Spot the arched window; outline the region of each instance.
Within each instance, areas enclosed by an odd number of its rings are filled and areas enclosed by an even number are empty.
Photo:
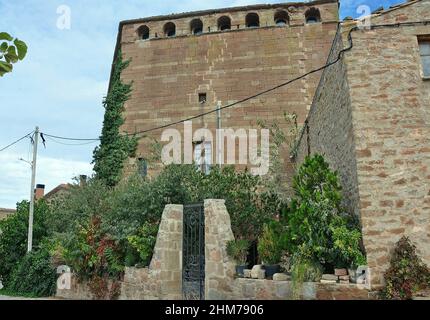
[[[321,17],[320,12],[318,9],[314,8],[310,8],[310,9],[306,11],[305,16],[307,25],[308,24],[312,24],[316,23],[321,22]]]
[[[137,33],[140,40],[145,40],[149,39],[150,35],[150,29],[145,25],[138,27]]]
[[[248,28],[252,28],[259,27],[260,25],[259,17],[257,13],[249,13],[246,17],[246,27]]]
[[[274,17],[274,21],[277,26],[285,26],[289,24],[289,17],[288,13],[284,10],[279,10],[275,13]]]
[[[227,16],[223,16],[218,19],[218,30],[222,31],[226,30],[230,30],[231,28],[231,19]]]
[[[174,37],[176,34],[176,26],[173,22],[169,22],[165,24],[164,29],[164,33],[166,37]]]
[[[193,19],[190,24],[191,32],[192,34],[197,35],[203,33],[203,22],[199,19]]]

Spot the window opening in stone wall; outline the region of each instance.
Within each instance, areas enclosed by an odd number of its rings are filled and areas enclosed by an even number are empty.
[[[203,22],[199,19],[195,19],[191,21],[190,25],[191,31],[193,35],[198,35],[203,33]]]
[[[246,27],[249,28],[255,28],[260,26],[259,15],[256,13],[249,13],[246,17]]]
[[[223,16],[218,19],[218,30],[222,31],[226,30],[230,30],[231,28],[231,19],[227,16]]]
[[[165,24],[164,28],[164,32],[166,37],[174,37],[176,34],[176,25],[174,24],[175,23],[169,22]]]
[[[207,94],[205,93],[199,93],[199,103],[202,104],[206,103],[207,99]]]
[[[139,27],[137,33],[138,31],[138,35],[139,39],[144,40],[145,40],[149,39],[150,35],[150,29],[146,25],[142,25],[144,26]]]
[[[423,71],[423,76],[430,79],[430,36],[427,36],[429,37],[419,39],[419,48],[421,59]]]
[[[284,10],[279,10],[275,13],[274,20],[276,25],[279,26],[285,26],[289,24],[289,17],[288,13]]]
[[[305,16],[307,25],[308,24],[312,24],[321,22],[321,19],[320,12],[318,9],[314,8],[310,8],[310,9],[306,11]]]

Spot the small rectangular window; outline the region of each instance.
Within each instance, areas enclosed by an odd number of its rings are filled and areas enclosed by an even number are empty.
[[[430,78],[430,36],[419,40],[419,45],[420,53],[423,69],[423,73],[424,77],[429,78]]]
[[[207,99],[207,94],[205,93],[200,93],[199,96],[199,103],[202,104],[206,103]]]

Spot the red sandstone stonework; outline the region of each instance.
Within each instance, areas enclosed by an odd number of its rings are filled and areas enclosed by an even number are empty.
[[[131,63],[122,76],[125,82],[133,82],[133,92],[130,100],[126,103],[124,131],[131,133],[149,129],[190,117],[216,108],[218,101],[225,105],[242,99],[287,81],[325,64],[336,31],[338,18],[338,2],[333,0],[324,0],[306,4],[285,4],[253,6],[233,9],[218,10],[136,20],[123,22],[120,29],[119,44],[125,59],[131,59]],[[222,128],[258,128],[257,119],[277,121],[287,130],[283,112],[297,113],[300,124],[305,120],[320,77],[318,72],[303,80],[232,108],[222,111]],[[193,128],[216,129],[216,115],[212,114],[193,121]],[[305,24],[305,13],[311,6],[320,9],[322,23]],[[260,28],[246,29],[245,24],[246,16],[250,11],[260,15]],[[274,15],[279,10],[287,10],[290,20],[288,26],[275,26]],[[190,34],[189,23],[196,18],[202,19],[205,33],[196,36]],[[140,139],[137,157],[149,157],[151,139]],[[223,15],[231,18],[232,30],[220,32],[217,28],[217,19]],[[163,26],[169,21],[174,22],[177,28],[176,37],[166,38],[163,34]],[[143,24],[150,28],[150,40],[138,40],[138,30]],[[199,93],[206,93],[207,101],[203,104],[199,103]],[[149,133],[160,141],[162,130]],[[293,175],[291,165],[286,164],[288,174]],[[183,126],[179,125],[174,127],[182,132]],[[289,154],[284,154],[285,158],[289,160]]]

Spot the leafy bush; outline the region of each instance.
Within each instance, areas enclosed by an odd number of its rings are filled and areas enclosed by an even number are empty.
[[[227,244],[227,248],[226,248],[228,256],[235,260],[238,265],[243,266],[241,265],[246,265],[248,252],[250,245],[249,241],[248,241],[244,239],[239,239],[237,240],[233,240],[228,242]]]
[[[83,185],[75,184],[70,186],[65,194],[60,195],[53,200],[50,205],[50,211],[47,220],[48,231],[50,236],[58,234],[69,234],[76,233],[80,226],[88,222],[94,216],[108,213],[110,208],[108,201],[112,193],[111,189],[105,185],[102,181],[95,179],[90,179]]]
[[[292,279],[292,283],[293,299],[300,299],[300,296],[304,281],[305,282],[319,282],[324,272],[324,268],[319,262],[314,260],[310,253],[304,245],[299,251],[292,256],[292,267],[291,271]]]
[[[164,168],[156,178],[144,179],[136,175],[124,180],[114,187],[108,187],[102,182],[93,178],[84,186],[71,188],[69,193],[55,202],[49,219],[50,223],[49,233],[58,243],[54,254],[57,260],[64,260],[80,277],[94,280],[94,288],[98,287],[96,279],[104,279],[107,274],[112,280],[120,277],[124,266],[146,266],[150,263],[163,210],[167,204],[187,204],[199,202],[211,198],[225,199],[227,208],[231,216],[233,230],[237,238],[243,235],[246,241],[255,241],[261,232],[263,224],[273,218],[279,205],[276,197],[256,192],[261,187],[261,180],[247,172],[238,172],[232,167],[219,168],[214,167],[209,175],[204,175],[193,165],[171,165]]]
[[[292,269],[292,259],[291,255],[287,251],[283,251],[282,253],[280,265],[281,268],[284,272],[291,273]]]
[[[137,235],[129,236],[127,241],[130,243],[131,247],[135,249],[139,254],[140,258],[144,265],[149,265],[152,258],[154,246],[155,246],[158,230],[158,225],[154,225],[147,222],[142,226]]]
[[[327,267],[345,267],[358,264],[362,264],[366,261],[359,247],[361,238],[359,229],[351,223],[352,218],[345,214],[341,204],[341,191],[336,172],[331,171],[328,164],[320,154],[312,157],[307,157],[294,178],[293,185],[295,192],[295,197],[284,214],[283,220],[287,225],[287,236],[289,240],[288,251],[292,253],[300,251],[300,247],[304,245],[312,258]]]
[[[14,214],[9,216],[4,220],[0,221],[0,276],[4,286],[7,286],[11,276],[11,274],[15,267],[27,253],[28,220],[29,214],[29,203],[27,200],[17,204],[17,212]],[[47,217],[49,213],[49,209],[47,205],[44,201],[38,201],[35,205],[33,231],[33,244],[36,249],[41,241],[47,234]]]
[[[341,268],[346,266],[355,268],[361,265],[366,265],[366,259],[360,249],[360,245],[361,235],[360,231],[356,229],[350,229],[340,221],[339,226],[333,226],[331,227],[333,243],[333,251],[334,257],[333,259],[336,263],[335,267]]]
[[[281,258],[283,253],[287,246],[287,235],[283,226],[280,222],[276,221],[272,221],[264,225],[262,234],[259,239],[257,249],[260,257],[263,263],[271,265],[276,264],[281,262]]]
[[[420,290],[430,288],[430,270],[423,263],[417,254],[415,245],[413,245],[408,237],[402,237],[397,243],[392,257],[390,266],[385,275],[386,286],[382,293],[383,298],[390,299],[396,299],[407,300],[412,298],[414,293]]]
[[[108,275],[113,278],[119,277],[124,268],[123,260],[121,262],[121,251],[117,243],[106,234],[102,232],[100,227],[101,223],[101,217],[95,216],[85,225],[81,226],[77,234],[73,234],[70,238],[65,241],[64,256],[65,261],[77,274],[80,278],[88,279],[97,276],[101,276]]]
[[[56,291],[56,284],[57,276],[56,271],[51,262],[51,258],[49,252],[46,248],[42,248],[25,255],[15,266],[12,272],[6,287],[9,290],[19,294],[32,295],[38,297],[48,297],[54,295]]]

